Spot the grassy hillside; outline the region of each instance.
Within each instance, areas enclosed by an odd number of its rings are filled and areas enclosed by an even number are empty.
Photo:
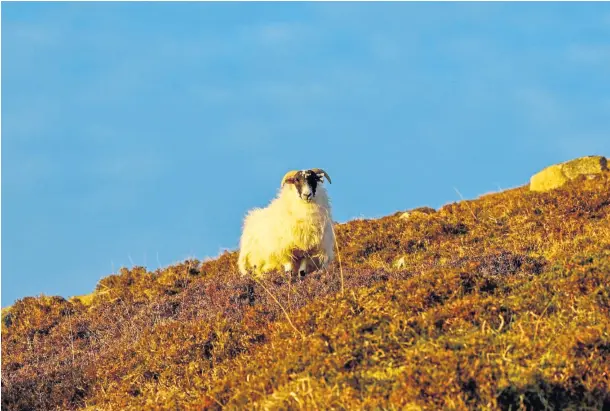
[[[373,409],[610,409],[610,173],[606,172],[593,179],[578,178],[557,190],[537,194],[524,187],[444,206],[438,211],[425,208],[405,215],[401,212],[376,220],[357,220],[336,226],[344,283],[342,291],[338,262],[327,271],[291,281],[279,273],[260,284],[237,276],[235,252],[207,262],[189,261],[151,273],[140,267],[102,279],[92,295],[70,301],[57,297],[23,298],[2,319],[2,410],[73,409],[109,410],[158,408],[165,409],[296,409],[300,408]]]

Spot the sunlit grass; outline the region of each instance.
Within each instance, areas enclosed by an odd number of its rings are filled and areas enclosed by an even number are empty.
[[[335,227],[341,258],[328,269],[292,282],[281,273],[267,277],[263,285],[237,274],[235,252],[228,252],[211,261],[189,260],[153,273],[140,266],[102,279],[93,293],[66,300],[60,297],[24,298],[2,314],[2,409],[140,409],[160,407],[167,409],[328,409],[600,409],[610,406],[610,189],[610,176],[607,172],[593,179],[579,178],[554,192],[534,193],[523,187],[447,205],[438,210],[424,209],[404,216],[405,209],[377,220],[355,220]]]

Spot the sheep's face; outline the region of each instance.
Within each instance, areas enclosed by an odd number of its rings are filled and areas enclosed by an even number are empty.
[[[289,178],[285,179],[284,184],[293,184],[300,199],[307,202],[313,201],[315,197],[318,183],[323,182],[323,176],[311,170],[303,170],[299,171]]]

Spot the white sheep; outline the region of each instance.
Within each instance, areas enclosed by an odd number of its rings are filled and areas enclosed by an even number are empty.
[[[334,259],[333,249],[335,240],[332,222],[330,202],[325,188],[322,184],[325,176],[330,183],[330,178],[324,170],[318,169],[291,171],[285,174],[277,197],[265,208],[255,208],[248,213],[244,220],[243,231],[240,241],[240,252],[238,262],[239,269],[242,275],[250,274],[258,276],[271,271],[284,269],[284,271],[303,275],[325,267]]]

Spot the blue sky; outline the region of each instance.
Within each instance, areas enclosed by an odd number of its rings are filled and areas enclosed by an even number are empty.
[[[327,169],[334,183],[328,187],[337,221],[380,216],[423,205],[438,207],[460,199],[456,189],[466,198],[527,183],[531,174],[550,164],[589,154],[610,155],[610,3],[115,3],[6,3],[2,3],[2,307],[28,295],[76,295],[91,292],[99,279],[123,266],[144,265],[151,270],[191,257],[203,259],[237,247],[243,216],[250,207],[265,205],[274,195],[286,170],[317,167]]]

